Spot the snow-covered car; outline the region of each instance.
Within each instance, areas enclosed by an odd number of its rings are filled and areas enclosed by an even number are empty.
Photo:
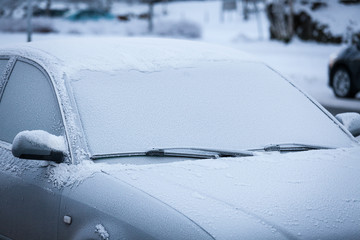
[[[334,93],[337,97],[348,98],[354,98],[360,90],[360,40],[358,43],[350,46],[344,49],[338,53],[330,56],[329,67],[329,86],[333,89]]]
[[[80,38],[1,47],[0,55],[0,239],[269,239],[360,239],[360,145],[348,130],[359,135],[359,116],[355,114],[341,115],[336,119],[321,106],[268,66],[245,54],[223,47],[181,40],[104,38],[84,39]]]

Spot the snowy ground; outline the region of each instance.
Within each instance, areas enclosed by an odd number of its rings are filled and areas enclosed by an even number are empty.
[[[252,14],[249,21],[243,21],[240,8],[236,11],[228,12],[222,16],[221,11],[221,2],[217,1],[209,2],[177,2],[165,5],[156,5],[155,10],[156,18],[154,24],[154,31],[159,34],[170,30],[175,24],[180,25],[185,22],[199,26],[201,30],[201,37],[196,40],[214,43],[231,47],[253,54],[281,73],[324,105],[339,108],[343,108],[347,111],[360,111],[360,96],[354,100],[340,100],[335,98],[331,90],[327,85],[327,67],[329,55],[340,50],[345,46],[335,45],[327,45],[310,42],[303,42],[297,39],[293,40],[290,44],[286,44],[269,40],[267,20],[263,12],[258,16]],[[35,34],[32,39],[36,41],[77,35],[81,37],[101,34],[127,36],[139,35],[148,36],[147,29],[147,22],[143,20],[137,20],[128,22],[108,21],[78,23],[74,24],[68,21],[56,20],[50,23],[58,30],[58,34]],[[118,14],[135,13],[141,13],[146,12],[146,6],[120,4],[115,6],[114,12]],[[24,42],[26,38],[25,34],[0,33],[0,46],[9,43]]]

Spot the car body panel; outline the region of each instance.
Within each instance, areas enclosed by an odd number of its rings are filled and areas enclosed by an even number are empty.
[[[59,225],[59,239],[73,239],[96,238],[96,226],[100,224],[104,226],[110,236],[116,239],[213,239],[208,233],[203,230],[195,223],[181,213],[176,211],[169,206],[152,197],[145,192],[139,190],[125,183],[115,179],[102,172],[98,172],[85,179],[81,184],[73,186],[64,190],[62,202],[60,210],[62,216],[72,216],[72,222],[70,226],[63,223]],[[85,205],[83,199],[87,199]]]
[[[0,234],[11,239],[37,239],[57,239],[57,230],[60,202],[62,189],[56,188],[46,177],[48,173],[48,163],[43,161],[38,161],[20,160],[12,156],[11,150],[0,145],[0,156],[1,160],[0,165],[0,206],[7,206],[0,208]]]
[[[254,219],[265,227],[288,238],[315,239],[346,238],[360,237],[360,191],[358,185],[352,181],[358,176],[359,157],[354,155],[360,151],[326,150],[321,151],[287,154],[275,154],[271,161],[266,155],[247,158],[226,158],[215,160],[188,161],[151,166],[121,166],[117,172],[115,163],[108,170],[104,167],[104,171],[143,190],[165,202],[182,212],[219,239],[255,238],[256,239],[271,238],[273,234],[265,235],[260,235],[264,232],[248,231],[254,234],[253,237],[244,235],[243,228],[252,229]],[[330,161],[329,155],[333,156]],[[106,161],[111,164],[111,160]]]
[[[68,209],[80,211],[83,207],[73,207],[72,201],[84,202],[84,198],[94,198],[89,200],[94,207],[88,212],[103,211],[112,216],[124,216],[130,225],[137,221],[145,221],[137,226],[143,226],[156,217],[150,217],[157,211],[151,212],[152,206],[165,208],[160,212],[168,211],[169,216],[176,215],[168,206],[185,215],[216,239],[326,239],[338,239],[342,238],[355,239],[360,236],[360,192],[355,180],[358,176],[360,147],[350,149],[320,150],[306,152],[281,154],[277,153],[266,153],[253,157],[179,161],[176,158],[166,163],[158,163],[162,158],[148,157],[153,164],[123,164],[131,160],[127,158],[109,159],[92,164],[79,164],[75,170],[79,175],[74,177],[68,165],[61,165],[50,177],[54,180],[69,177],[63,184],[74,186],[64,192],[70,199],[70,203],[64,202],[63,206],[69,205]],[[125,206],[139,204],[138,197],[145,200],[140,205],[132,209],[140,209],[145,217],[137,220],[126,216],[134,213],[128,209],[118,210]],[[98,219],[89,225],[94,229],[95,224],[101,223],[107,228],[110,235],[116,231],[111,228],[111,223],[107,223]],[[131,193],[125,197],[123,193]],[[141,195],[145,193],[147,197]],[[159,203],[153,201],[157,199]]]
[[[184,200],[183,194],[189,194],[190,199],[194,200],[194,194],[186,191],[176,191],[176,197],[183,208],[173,204],[173,202],[163,198],[153,192],[138,186],[134,187],[131,183],[120,179],[112,174],[102,173],[96,173],[83,181],[81,185],[75,186],[68,190],[64,191],[64,197],[61,209],[62,215],[74,216],[74,222],[69,226],[60,223],[59,232],[66,234],[60,235],[60,239],[79,239],[79,234],[89,237],[94,234],[95,226],[100,223],[106,228],[110,236],[115,236],[120,239],[240,239],[264,238],[271,239],[288,239],[290,234],[275,230],[273,226],[253,216],[246,214],[213,200],[201,201],[204,205],[199,212],[193,208],[194,204]],[[82,199],[88,199],[89,206],[84,205]],[[93,194],[94,185],[100,194]],[[207,220],[198,222],[199,218],[204,218],[210,216]],[[165,188],[163,194],[170,194]],[[81,229],[86,229],[83,234]],[[177,190],[176,186],[169,182]],[[86,218],[89,214],[92,218]],[[219,229],[215,233],[213,229]]]

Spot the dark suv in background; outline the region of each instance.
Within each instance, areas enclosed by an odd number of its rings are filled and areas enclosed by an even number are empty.
[[[360,40],[358,43],[350,46],[346,48],[341,51],[336,55],[330,57],[329,70],[329,85],[333,90],[337,97],[348,98],[354,98],[360,90]]]

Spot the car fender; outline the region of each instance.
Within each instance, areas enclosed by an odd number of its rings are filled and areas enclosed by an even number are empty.
[[[102,172],[98,172],[94,174],[90,174],[84,179],[67,182],[67,184],[64,188],[60,209],[60,218],[58,230],[58,239],[164,239],[213,239],[213,237],[195,223],[179,212],[164,203],[142,191],[129,185]],[[71,219],[70,224],[65,221],[69,216]]]

